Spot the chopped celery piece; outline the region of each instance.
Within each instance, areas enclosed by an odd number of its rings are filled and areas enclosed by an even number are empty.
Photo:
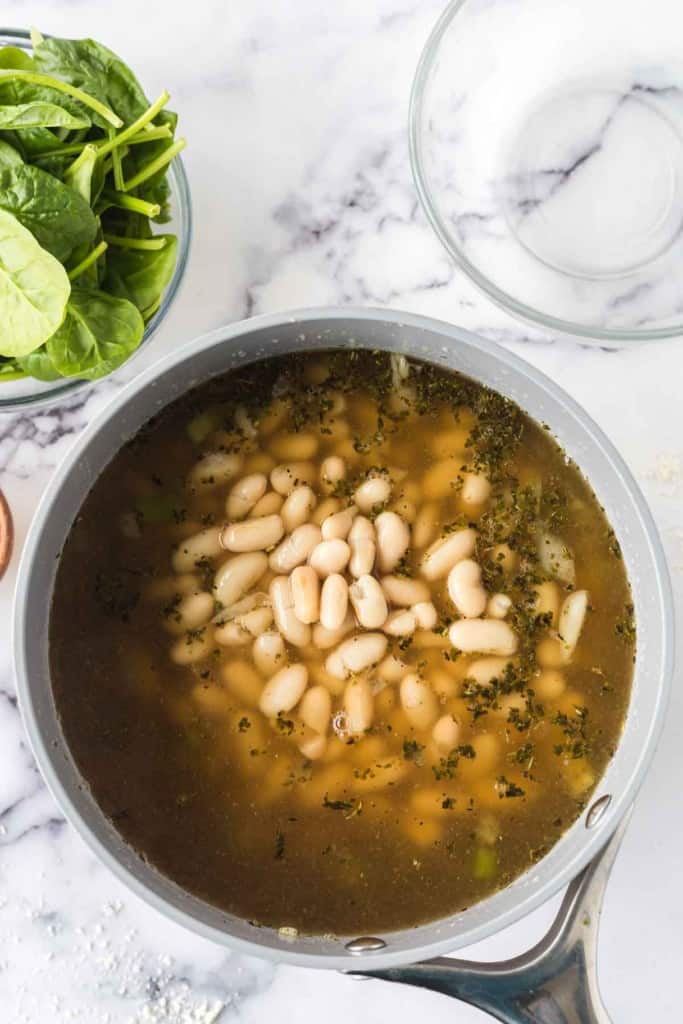
[[[492,847],[484,846],[478,848],[475,852],[473,866],[473,877],[479,880],[484,880],[492,878],[497,874],[497,856],[495,851]]]

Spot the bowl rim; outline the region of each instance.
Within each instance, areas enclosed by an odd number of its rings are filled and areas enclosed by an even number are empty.
[[[324,969],[352,970],[359,961],[341,953],[329,955],[253,941],[203,920],[174,902],[170,894],[160,895],[152,885],[134,873],[85,820],[60,775],[56,756],[45,743],[27,667],[27,649],[31,634],[27,600],[38,546],[55,500],[93,438],[139,393],[145,390],[153,392],[156,379],[206,349],[238,341],[241,336],[266,329],[276,331],[286,325],[342,321],[360,325],[384,322],[396,327],[436,332],[445,339],[478,349],[501,362],[505,370],[520,375],[537,386],[581,424],[592,445],[609,458],[624,494],[632,502],[645,534],[658,607],[661,611],[661,668],[646,740],[628,771],[625,785],[614,788],[612,799],[595,830],[587,831],[582,814],[566,834],[579,825],[584,831],[579,851],[565,858],[560,869],[540,885],[519,894],[513,905],[492,919],[471,927],[461,936],[436,937],[409,950],[385,948],[363,959],[368,968],[391,967],[444,954],[487,938],[530,913],[571,881],[606,843],[635,798],[654,755],[663,726],[672,681],[674,650],[674,613],[670,578],[660,538],[648,505],[621,455],[585,410],[547,376],[513,353],[471,332],[432,318],[387,309],[327,307],[302,309],[255,317],[206,333],[171,352],[128,383],[92,421],[67,454],[48,485],[34,517],[21,557],[13,610],[13,645],[18,698],[23,722],[37,763],[54,799],[92,851],[131,891],[168,918],[200,935],[242,953],[279,962]],[[432,921],[422,927],[435,927],[448,917]]]
[[[189,182],[181,156],[177,155],[168,166],[168,174],[178,198],[178,209],[182,216],[184,231],[178,234],[178,249],[176,263],[171,280],[163,294],[159,307],[147,323],[140,343],[122,365],[105,376],[94,381],[81,378],[58,378],[54,387],[36,393],[4,398],[0,389],[0,415],[33,411],[51,406],[61,401],[67,396],[86,389],[92,389],[103,381],[114,378],[119,371],[130,365],[156,334],[170,310],[184,279],[193,238],[193,212]],[[0,46],[15,45],[22,49],[30,49],[30,30],[0,26]]]
[[[431,226],[452,259],[475,285],[499,307],[527,324],[548,329],[588,345],[618,344],[657,341],[680,337],[683,333],[683,323],[649,329],[607,328],[587,325],[546,314],[523,302],[498,286],[469,259],[455,242],[439,212],[426,170],[423,149],[424,102],[432,71],[445,36],[456,16],[471,0],[451,0],[433,27],[421,52],[410,92],[408,120],[409,150],[413,179],[422,207]]]

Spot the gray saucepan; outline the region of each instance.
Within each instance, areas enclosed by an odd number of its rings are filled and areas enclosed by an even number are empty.
[[[444,971],[456,962],[437,959],[421,969],[406,967],[474,943],[517,920],[576,878],[565,904],[563,941],[568,941],[567,921],[611,859],[601,854],[630,807],[651,760],[662,725],[673,663],[673,611],[668,574],[656,529],[642,495],[622,459],[589,416],[551,380],[503,348],[456,327],[415,315],[368,309],[313,309],[257,318],[212,332],[182,347],[130,383],[86,429],[55,474],[37,512],[23,552],[16,597],[14,637],[19,694],[26,728],[39,766],[57,802],[100,859],[137,894],[177,922],[210,939],[246,953],[302,966],[379,973],[385,977],[455,992],[509,1021],[607,1021],[584,994],[591,985],[583,979],[584,996],[572,996],[576,1006],[553,1016],[554,1010],[505,1010],[480,995],[444,981]],[[377,936],[305,937],[286,942],[273,929],[257,928],[188,894],[135,853],[101,812],[75,766],[61,731],[52,695],[48,661],[47,628],[57,560],[70,527],[90,487],[117,451],[150,417],[187,390],[217,374],[275,354],[336,346],[375,348],[402,353],[458,370],[512,398],[537,421],[545,422],[590,481],[619,538],[634,592],[638,641],[632,701],[619,746],[587,809],[547,855],[510,885],[466,911],[411,929]],[[497,983],[492,973],[479,987]],[[512,990],[506,973],[501,984]]]

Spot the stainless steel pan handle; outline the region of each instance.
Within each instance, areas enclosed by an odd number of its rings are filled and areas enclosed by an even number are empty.
[[[597,973],[597,956],[599,921],[608,878],[628,822],[629,813],[604,848],[569,886],[555,920],[542,940],[523,954],[503,962],[483,963],[439,957],[413,965],[355,974],[431,989],[476,1006],[506,1024],[612,1024],[600,994]]]

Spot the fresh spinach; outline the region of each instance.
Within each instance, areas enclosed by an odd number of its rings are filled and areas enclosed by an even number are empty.
[[[107,275],[104,280],[104,285],[112,294],[124,297],[133,302],[147,320],[157,309],[162,296],[172,277],[177,257],[177,238],[172,235],[158,235],[153,238],[165,240],[163,248],[155,250],[133,249],[110,245],[107,262]]]
[[[18,166],[13,166],[0,171],[0,208],[14,215],[35,237],[41,246],[64,264],[78,246],[92,244],[97,232],[98,222],[87,200],[75,190],[41,169],[21,162]]]
[[[0,105],[0,130],[34,128],[40,127],[72,129],[89,128],[92,120],[84,113],[74,115],[63,107],[51,102],[41,101],[35,101],[12,105]]]
[[[144,324],[141,314],[131,302],[95,289],[73,287],[67,306],[66,316],[62,325],[47,341],[46,351],[58,373],[65,377],[77,377],[91,380],[107,375],[123,363],[142,341]]]

